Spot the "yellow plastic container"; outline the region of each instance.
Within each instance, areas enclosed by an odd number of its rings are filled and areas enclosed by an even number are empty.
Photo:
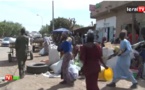
[[[101,69],[101,72],[99,74],[99,80],[102,80],[109,81],[113,79],[113,70],[110,68],[106,69],[105,68]],[[102,68],[102,67],[101,66],[101,68]]]

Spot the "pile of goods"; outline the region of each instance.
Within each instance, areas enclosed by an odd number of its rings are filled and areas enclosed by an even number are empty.
[[[33,41],[33,43],[43,43],[44,42],[43,38],[34,38]]]

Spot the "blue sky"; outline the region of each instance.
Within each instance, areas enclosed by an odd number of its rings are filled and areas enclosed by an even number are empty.
[[[22,24],[27,30],[32,31],[39,31],[43,23],[43,25],[49,24],[51,19],[52,19],[52,0],[0,0],[0,21],[6,20],[9,21],[18,22]],[[90,20],[89,4],[95,4],[103,0],[54,0],[55,10],[55,18],[60,17],[70,18],[74,18],[76,19],[76,23],[79,24],[86,26],[89,26],[91,23],[92,20],[95,24],[95,20],[91,19]],[[38,14],[39,16],[36,15]]]

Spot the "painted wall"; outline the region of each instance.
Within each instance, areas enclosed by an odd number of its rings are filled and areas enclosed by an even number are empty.
[[[96,22],[96,30],[98,28],[109,27],[114,26],[112,27],[116,28],[116,16],[114,16],[109,18],[108,18],[97,21]]]
[[[106,27],[110,27],[110,29],[111,29],[109,33],[111,34],[109,34],[110,36],[109,41],[110,39],[110,42],[113,37],[113,31],[112,33],[113,28],[112,30],[113,27],[116,28],[116,16],[112,16],[114,17],[111,17],[97,21],[96,22],[96,30],[99,30],[99,41],[101,41],[103,37],[106,37],[107,39],[108,34],[107,36],[107,32],[108,32]]]

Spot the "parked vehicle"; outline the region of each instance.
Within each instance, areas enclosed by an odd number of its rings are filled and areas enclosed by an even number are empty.
[[[14,60],[16,60],[16,55],[15,44],[16,38],[10,38],[9,43],[10,41],[9,49],[10,47],[10,52],[8,52],[8,61],[11,62]],[[34,60],[33,59],[32,47],[31,44],[28,45],[27,56],[29,56],[30,60]],[[30,43],[30,39],[29,37],[29,41]]]
[[[10,44],[10,37],[6,37],[2,39],[1,44],[2,47],[8,47]]]

